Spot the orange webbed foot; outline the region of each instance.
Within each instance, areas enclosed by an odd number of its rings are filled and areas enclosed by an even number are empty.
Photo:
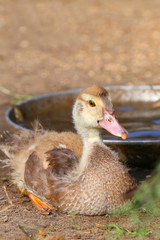
[[[41,211],[42,214],[46,215],[50,214],[53,209],[52,207],[42,200],[33,194],[32,193],[28,193],[28,195],[30,199],[36,208]]]
[[[25,190],[20,187],[18,188],[21,193],[22,194],[26,196],[28,196],[28,194],[27,190]]]

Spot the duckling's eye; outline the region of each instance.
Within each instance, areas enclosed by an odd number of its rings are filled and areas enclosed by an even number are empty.
[[[96,105],[94,101],[90,100],[89,99],[89,103],[88,101],[90,107],[95,107]]]

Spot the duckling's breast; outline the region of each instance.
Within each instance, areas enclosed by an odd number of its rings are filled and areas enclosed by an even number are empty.
[[[88,215],[101,215],[105,214],[107,209],[106,194],[106,188],[103,180],[102,182],[100,177],[96,177],[93,173],[89,172],[88,171],[86,176],[85,172],[74,184],[69,184],[68,186],[64,185],[64,190],[62,187],[62,192],[59,201],[60,202],[59,207],[60,210],[66,213],[72,213]]]
[[[64,212],[85,214],[88,215],[102,215],[110,212],[124,204],[125,198],[125,194],[129,191],[137,187],[136,181],[131,177],[126,168],[109,149],[101,147],[100,149],[99,145],[98,148],[94,148],[95,154],[91,156],[90,162],[87,168],[79,178],[76,182],[66,185],[62,189],[59,201],[59,209]]]

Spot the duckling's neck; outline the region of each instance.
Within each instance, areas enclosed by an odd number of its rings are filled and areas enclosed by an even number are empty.
[[[95,143],[102,143],[102,138],[101,140],[99,129],[97,128],[84,127],[78,126],[78,127],[76,125],[76,127],[78,133],[81,137],[83,144],[83,146],[87,145],[91,145]]]
[[[82,128],[81,130],[80,125],[77,130],[79,134],[81,137],[83,144],[83,149],[81,158],[79,162],[78,171],[79,175],[87,168],[91,158],[92,152],[94,148],[94,146],[98,144],[101,145],[103,144],[100,136],[99,129],[95,128]]]

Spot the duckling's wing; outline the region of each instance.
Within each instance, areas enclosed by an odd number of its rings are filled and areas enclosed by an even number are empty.
[[[32,153],[27,160],[25,164],[24,177],[25,184],[27,188],[28,191],[39,193],[40,195],[45,193],[46,189],[50,190],[56,184],[60,184],[61,180],[62,177],[72,171],[78,161],[78,159],[75,153],[73,153],[70,149],[62,148],[54,148],[54,149],[47,152],[48,156],[47,160],[48,164],[48,166],[46,169],[43,165],[43,163],[40,159],[36,154],[35,152]]]
[[[70,149],[64,148],[55,148],[53,149],[48,151],[45,153],[49,155],[48,156],[47,161],[49,162],[48,167],[52,167],[53,174],[54,173],[60,175],[60,176],[65,175],[69,172],[75,167],[76,163],[78,163],[78,158],[76,154],[72,151]]]
[[[27,192],[28,195],[37,208],[41,210],[45,210],[45,208],[40,209],[40,205],[39,204],[35,204],[35,195],[41,202],[51,204],[50,200],[51,202],[52,200],[52,205],[56,205],[57,200],[58,196],[57,191],[59,185],[59,181],[58,180],[52,172],[52,169],[49,168],[45,169],[43,165],[41,160],[39,158],[35,153],[32,153],[27,160],[25,166],[24,177],[25,185]]]
[[[53,206],[57,206],[58,201],[61,190],[60,190],[63,184],[63,175],[65,178],[65,175],[69,173],[75,167],[77,162],[78,162],[78,159],[75,153],[73,153],[70,149],[62,148],[55,148],[47,152],[48,156],[47,160],[48,164],[47,168],[44,167],[42,162],[35,152],[32,153],[27,160],[25,164],[24,178],[26,189],[28,193],[28,195],[33,195],[37,197],[46,203],[50,204]]]

